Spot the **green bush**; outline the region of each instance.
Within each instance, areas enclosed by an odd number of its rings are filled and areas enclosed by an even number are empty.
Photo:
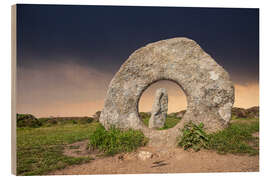
[[[88,119],[87,117],[86,123],[90,123],[93,122],[94,119],[90,117]]]
[[[113,127],[111,127],[108,131],[101,125],[96,128],[96,129],[90,136],[90,142],[89,146],[93,149],[97,149],[105,153],[105,155],[113,155],[117,153],[124,152],[129,152],[135,150],[140,146],[144,146],[147,142],[147,139],[141,131],[137,130],[127,129],[129,130],[123,130]]]
[[[17,114],[16,117],[17,115],[16,119],[17,117],[17,127],[40,127],[42,124],[42,122],[34,116],[30,114]]]
[[[177,144],[182,147],[186,150],[190,148],[196,151],[198,151],[202,148],[208,148],[208,140],[209,142],[208,136],[203,129],[203,123],[200,123],[198,126],[190,122],[185,125],[183,131],[182,129],[183,134],[179,143]]]
[[[79,118],[78,121],[79,124],[85,124],[93,122],[95,120],[91,117],[81,117],[83,118]]]
[[[77,124],[78,122],[76,120],[72,120],[72,124]]]

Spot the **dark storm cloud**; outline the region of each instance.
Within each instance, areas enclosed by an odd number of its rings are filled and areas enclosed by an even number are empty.
[[[106,6],[78,6],[56,5],[17,5],[17,51],[18,73],[18,109],[22,112],[36,113],[40,115],[55,114],[67,115],[74,114],[85,115],[89,112],[93,113],[102,108],[107,86],[115,73],[132,52],[148,43],[175,37],[187,37],[194,40],[223,67],[230,73],[231,77],[237,88],[238,105],[248,106],[258,103],[259,55],[259,9],[219,8],[189,8],[167,7],[128,7]],[[250,102],[246,100],[251,94],[255,97]]]
[[[18,5],[18,60],[20,66],[26,66],[37,65],[43,61],[63,61],[71,57],[78,59],[77,63],[85,66],[112,73],[116,72],[120,66],[134,50],[151,42],[174,37],[188,37],[194,40],[221,65],[232,74],[232,79],[240,83],[250,81],[258,81],[259,54],[259,13],[258,9],[194,8],[158,7],[126,7],[104,6],[90,6]]]

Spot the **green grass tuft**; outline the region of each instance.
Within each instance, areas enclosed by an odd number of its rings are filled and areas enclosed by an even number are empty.
[[[243,154],[256,155],[259,153],[258,146],[258,138],[252,136],[252,134],[259,131],[259,121],[250,120],[250,122],[246,122],[249,120],[244,121],[230,124],[228,128],[218,132],[210,134],[205,133],[202,123],[198,126],[192,123],[186,124],[183,130],[183,135],[179,139],[178,145],[186,149],[193,148],[196,152],[202,148],[215,150],[219,153],[224,154],[228,153],[239,154]]]
[[[147,142],[147,138],[145,137],[141,131],[137,130],[127,129],[129,130],[121,130],[117,128],[113,127],[112,127],[107,131],[101,124],[90,136],[90,147],[94,149],[98,149],[103,152],[107,155],[113,155],[117,153],[124,152],[128,152],[132,151],[136,149],[140,146],[144,146]]]
[[[252,133],[260,131],[259,130],[259,123],[257,120],[256,122],[246,123],[236,123],[232,124],[227,128],[221,131],[209,135],[209,148],[215,150],[219,153],[230,153],[239,154],[246,153],[251,155],[255,155],[259,153],[258,149],[254,148],[251,144],[256,144],[256,137],[252,137]]]

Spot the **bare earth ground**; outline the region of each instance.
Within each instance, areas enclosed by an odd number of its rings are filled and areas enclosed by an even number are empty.
[[[202,150],[198,152],[186,151],[181,148],[173,148],[169,149],[162,147],[158,148],[144,147],[139,148],[136,152],[119,154],[112,157],[102,157],[98,152],[86,150],[88,141],[86,139],[85,141],[77,142],[68,146],[67,147],[64,152],[65,155],[78,157],[83,156],[89,156],[95,158],[91,162],[79,165],[73,165],[61,170],[57,170],[50,173],[50,175],[95,174],[132,174],[155,173],[183,173],[206,172],[254,172],[259,171],[259,156],[239,155],[226,154],[226,155],[217,154],[216,152],[207,150]],[[153,154],[151,158],[144,160],[139,159],[137,154],[141,151],[147,151]]]

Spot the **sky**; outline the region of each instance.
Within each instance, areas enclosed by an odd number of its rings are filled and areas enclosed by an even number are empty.
[[[202,8],[168,7],[81,6],[55,5],[32,5],[18,4],[17,9],[17,113],[29,113],[38,117],[59,116],[92,116],[97,110],[102,110],[108,86],[114,75],[129,56],[137,49],[155,41],[177,37],[186,37],[194,40],[228,72],[235,86],[235,102],[234,106],[246,108],[259,105],[259,9],[225,8]],[[153,84],[143,94],[139,103],[139,111],[151,111],[155,90],[160,87],[164,87],[168,90],[169,100],[169,113],[186,109],[186,98],[180,87],[170,81],[162,81]]]

